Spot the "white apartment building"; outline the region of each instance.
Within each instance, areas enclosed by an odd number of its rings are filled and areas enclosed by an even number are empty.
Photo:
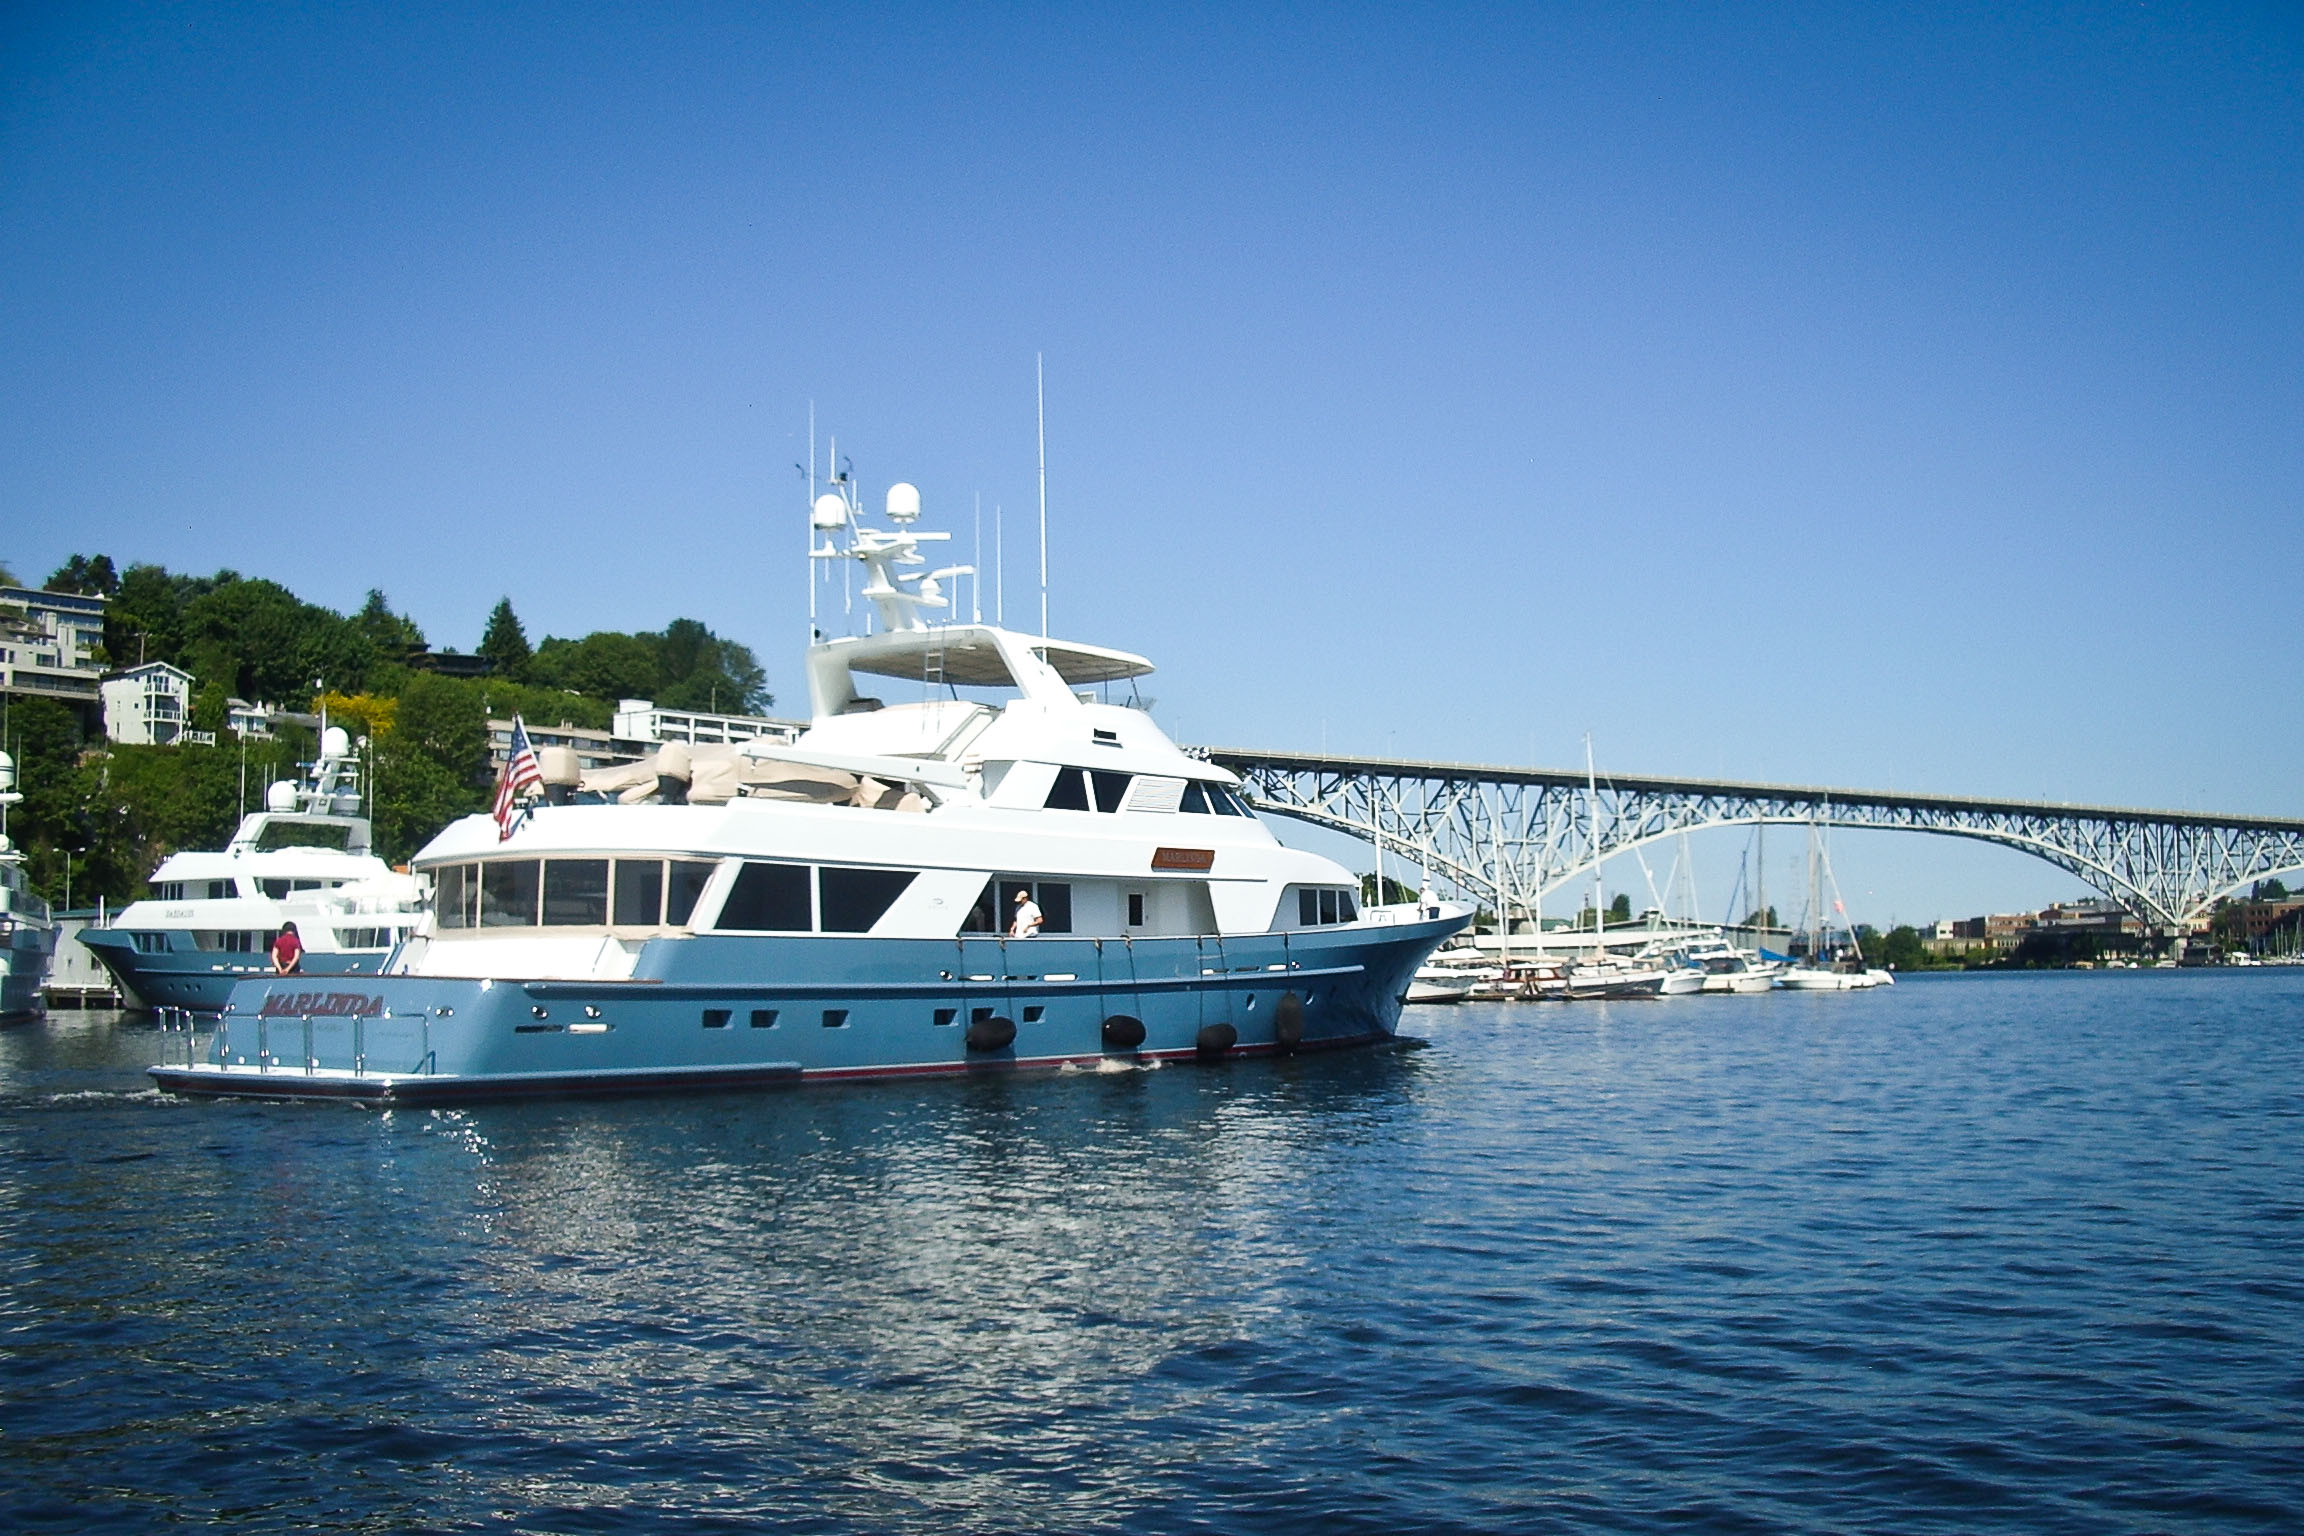
[[[100,659],[105,598],[9,587],[0,589],[0,691],[52,698],[89,711],[98,703],[104,668]]]
[[[186,738],[194,680],[191,673],[166,662],[152,662],[130,669],[101,683],[105,733],[114,743],[125,745],[166,745]]]

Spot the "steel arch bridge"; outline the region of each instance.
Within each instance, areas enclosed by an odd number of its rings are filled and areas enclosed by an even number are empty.
[[[1604,776],[1589,784],[1585,773],[1203,747],[1194,753],[1240,775],[1256,807],[1368,840],[1503,912],[1532,914],[1541,896],[1585,876],[1604,860],[1681,832],[1723,826],[1777,823],[1912,831],[1970,838],[2016,847],[2073,873],[2156,929],[2177,930],[2207,912],[2217,898],[2250,881],[2304,867],[2304,821],[1675,778]]]

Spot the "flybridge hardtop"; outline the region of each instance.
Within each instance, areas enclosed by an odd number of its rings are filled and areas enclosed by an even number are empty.
[[[121,909],[107,927],[82,930],[80,938],[114,974],[126,999],[140,1007],[219,1011],[241,978],[272,973],[269,947],[283,923],[297,924],[305,972],[322,975],[376,974],[401,938],[416,927],[423,896],[414,878],[397,872],[371,852],[370,823],[362,811],[358,760],[345,730],[324,725],[317,759],[307,782],[276,781],[266,791],[265,809],[243,817],[224,850],[175,852],[164,859],[147,882],[151,894]]]
[[[1140,655],[977,623],[931,624],[957,568],[920,572],[917,493],[892,488],[888,529],[863,528],[850,498],[828,495],[811,512],[827,543],[811,555],[861,564],[878,632],[815,641],[806,654],[812,721],[798,740],[710,747],[668,742],[648,761],[584,773],[565,750],[543,753],[544,800],[507,821],[471,816],[443,831],[414,861],[432,910],[378,978],[333,992],[250,981],[236,989],[205,1058],[154,1071],[169,1086],[200,1092],[339,1094],[388,1099],[675,1086],[1265,1053],[1388,1040],[1415,965],[1469,914],[1457,907],[1360,911],[1357,879],[1330,860],[1281,845],[1238,795],[1235,775],[1180,751],[1139,704],[1104,695],[1153,669]]]

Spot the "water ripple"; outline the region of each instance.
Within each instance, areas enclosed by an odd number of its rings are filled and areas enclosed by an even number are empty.
[[[158,1035],[119,1016],[85,1013],[0,1037],[0,1521],[20,1530],[123,1531],[207,1521],[256,1530],[543,1532],[724,1531],[2225,1531],[2304,1529],[2299,1424],[2304,1422],[2304,1150],[2287,1130],[2304,1101],[2303,976],[1918,977],[1886,994],[1417,1013],[1429,1049],[1328,1059],[694,1098],[410,1111],[178,1102],[142,1086]]]

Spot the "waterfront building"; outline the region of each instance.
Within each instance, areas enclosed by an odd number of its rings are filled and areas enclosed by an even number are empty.
[[[1982,919],[1984,940],[1993,948],[2003,950],[2012,949],[2039,926],[2039,915],[2036,911],[2007,914],[1989,914]]]
[[[102,638],[106,601],[100,597],[10,587],[0,588],[0,692],[50,698],[71,705],[91,726],[98,711],[104,668]]]
[[[2045,930],[2069,933],[2091,933],[2101,936],[2142,936],[2144,924],[2119,903],[2103,897],[2090,897],[2071,902],[2053,904],[2039,915],[2038,927]]]

